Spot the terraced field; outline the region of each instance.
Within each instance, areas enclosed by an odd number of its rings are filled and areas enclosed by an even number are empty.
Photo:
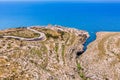
[[[10,29],[6,31],[3,33],[2,34],[2,30],[0,34],[2,36],[7,36],[5,35],[10,36],[14,36],[26,38],[30,38],[39,37],[39,34],[37,33],[35,33],[25,28],[19,28],[15,29],[11,30],[13,29],[10,30]]]
[[[114,34],[109,34],[104,37],[98,44],[98,48],[100,52],[99,54],[102,55],[103,54],[104,55],[106,53],[110,53],[115,55],[120,53],[120,46],[119,48],[120,45],[115,43],[119,43],[120,41],[120,34],[116,33],[112,33]]]

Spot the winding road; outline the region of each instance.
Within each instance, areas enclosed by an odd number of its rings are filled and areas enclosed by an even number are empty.
[[[42,40],[46,40],[46,38],[45,34],[36,30],[32,29],[29,27],[27,27],[27,29],[34,32],[35,33],[41,34],[40,35],[40,36],[36,38],[26,38],[15,36],[3,36],[3,38],[12,38],[22,40],[31,41]]]

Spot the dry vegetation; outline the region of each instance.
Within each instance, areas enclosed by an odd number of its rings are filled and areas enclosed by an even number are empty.
[[[1,36],[4,36],[2,35],[7,36],[5,35],[10,36],[16,36],[26,38],[33,38],[41,36],[40,35],[29,30],[25,28],[20,28],[18,29],[11,29],[4,32],[3,31],[1,32],[0,33]]]
[[[119,80],[120,78],[120,51],[119,42],[120,44],[120,32],[98,32],[97,35],[97,39],[89,45],[87,51],[81,56],[79,61],[83,69],[83,71],[85,74],[85,76],[93,80]]]
[[[76,61],[76,52],[78,51],[82,51],[83,49],[83,44],[88,37],[88,33],[84,31],[74,30],[75,29],[60,28],[64,30],[58,30],[58,28],[56,27],[47,28],[49,27],[42,28],[38,27],[34,27],[32,28],[36,30],[42,32],[46,35],[47,39],[44,41],[28,41],[5,38],[0,37],[0,80],[60,80],[66,80],[71,79],[71,80],[75,79],[76,80],[80,79],[80,77],[77,71],[76,72],[77,67]],[[17,36],[27,38],[31,38],[38,37],[39,35],[26,29],[27,28],[20,28],[16,29],[10,29],[2,31],[0,31],[0,35],[2,36],[4,35]]]

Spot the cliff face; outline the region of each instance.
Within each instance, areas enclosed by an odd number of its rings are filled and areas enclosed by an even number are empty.
[[[5,31],[0,31],[1,38],[0,39],[0,80],[79,80],[81,79],[79,74],[78,73],[78,68],[79,66],[76,61],[76,57],[77,57],[76,53],[80,51],[83,51],[83,45],[86,40],[89,36],[87,32],[69,28],[65,28],[57,26],[58,27],[51,27],[47,26],[49,27],[33,27],[31,28],[32,30],[24,28],[13,29],[3,30]],[[32,38],[32,40],[30,39],[26,39],[28,38]]]
[[[87,51],[81,55],[79,59],[78,58],[78,63],[79,63],[81,68],[79,72],[84,75],[85,80],[86,79],[89,78],[91,80],[120,80],[120,32],[98,32],[97,35],[97,39],[93,42],[87,47]]]

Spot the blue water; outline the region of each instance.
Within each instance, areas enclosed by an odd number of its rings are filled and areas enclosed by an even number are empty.
[[[89,3],[71,2],[0,2],[0,29],[12,28],[17,27],[23,26],[42,25],[46,25],[51,24],[55,25],[55,24],[64,26],[69,27],[73,27],[79,29],[85,30],[89,32],[91,37],[88,41],[89,42],[90,42],[95,39],[95,33],[98,31],[119,31],[120,33],[120,3]]]

